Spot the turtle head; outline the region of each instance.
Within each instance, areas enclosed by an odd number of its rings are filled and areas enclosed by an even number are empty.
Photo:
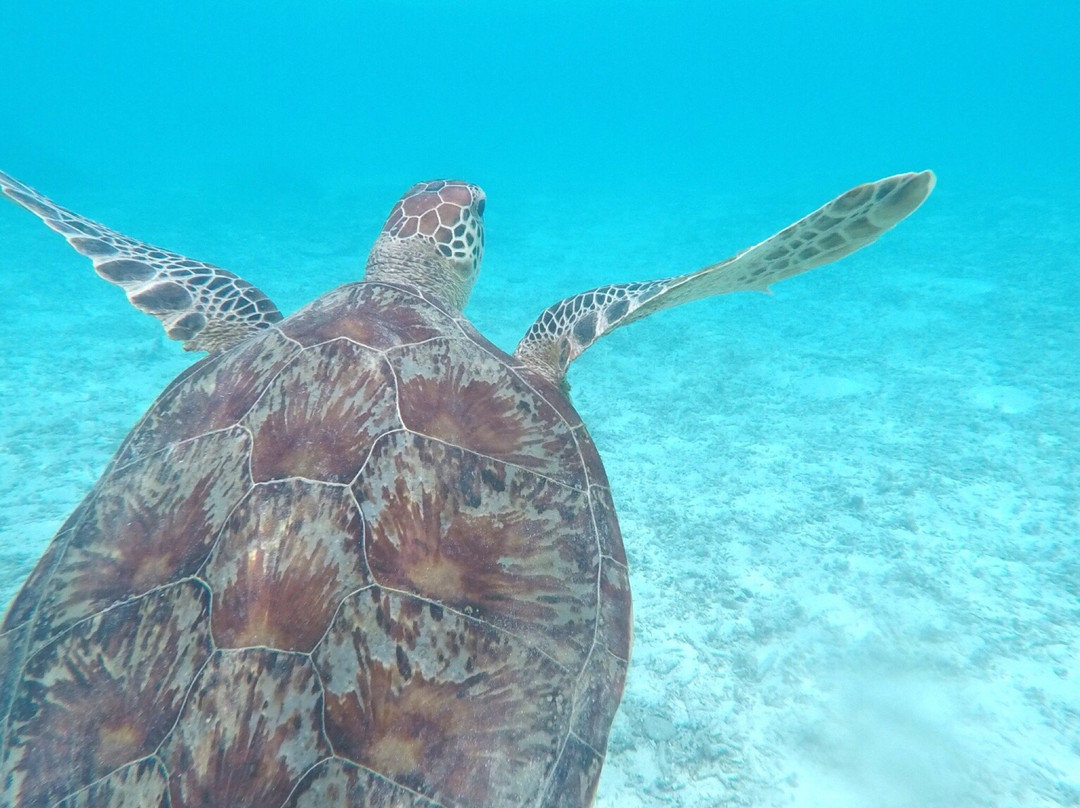
[[[364,280],[374,281],[381,280],[415,286],[459,310],[464,308],[479,270],[484,244],[483,217],[486,196],[476,185],[454,180],[437,180],[418,183],[408,190],[393,207],[369,255]]]

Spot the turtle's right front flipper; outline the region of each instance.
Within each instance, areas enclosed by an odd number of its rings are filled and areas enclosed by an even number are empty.
[[[182,340],[185,350],[214,352],[224,350],[283,318],[276,306],[256,287],[226,270],[130,238],[63,208],[24,184],[0,171],[0,190],[9,198],[37,215],[52,229],[62,234],[77,251],[91,259],[97,274],[124,289],[130,302],[138,309],[160,320],[169,339]]]
[[[726,260],[691,273],[655,281],[615,284],[584,292],[551,305],[530,328],[515,350],[515,356],[542,376],[563,385],[568,365],[604,334],[666,308],[728,292],[752,290],[765,291],[773,283],[839,259],[867,245],[916,210],[932,191],[936,180],[931,170],[897,175],[855,187],[776,234]]]

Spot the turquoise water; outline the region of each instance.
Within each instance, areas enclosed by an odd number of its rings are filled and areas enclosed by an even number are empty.
[[[1017,3],[554,3],[535,5],[390,2],[238,5],[192,3],[150,11],[140,2],[5,8],[0,26],[0,167],[73,209],[137,237],[226,267],[259,285],[288,313],[332,286],[360,277],[365,252],[393,200],[417,179],[456,175],[487,190],[487,257],[467,314],[507,350],[548,303],[594,285],[685,273],[760,240],[852,185],[900,171],[934,168],[939,186],[924,208],[865,252],[775,287],[773,296],[744,295],[687,305],[606,337],[571,369],[575,403],[604,455],[623,526],[635,594],[635,650],[623,706],[613,728],[597,806],[881,806],[1080,806],[1080,162],[1080,6],[1073,2]],[[60,239],[12,204],[0,208],[0,602],[7,603],[65,516],[89,489],[123,436],[164,385],[192,361]]]

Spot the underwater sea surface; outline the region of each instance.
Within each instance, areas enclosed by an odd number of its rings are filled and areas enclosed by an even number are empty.
[[[489,338],[508,351],[547,304],[596,285],[676,275],[719,260],[766,237],[852,185],[902,171],[934,168],[939,186],[924,207],[866,251],[776,286],[772,295],[738,294],[667,311],[604,338],[570,369],[573,399],[604,456],[624,534],[635,598],[635,648],[623,704],[614,724],[596,806],[606,808],[753,806],[928,808],[1080,806],[1080,148],[1080,4],[1073,2],[550,2],[307,2],[146,4],[119,0],[55,5],[5,4],[0,32],[0,168],[77,211],[136,237],[230,269],[265,290],[286,313],[362,273],[365,253],[394,199],[417,180],[450,175],[481,184],[488,194],[486,263],[466,313]],[[34,217],[5,202],[0,218],[0,605],[9,602],[65,517],[91,487],[125,434],[168,381],[194,360]]]

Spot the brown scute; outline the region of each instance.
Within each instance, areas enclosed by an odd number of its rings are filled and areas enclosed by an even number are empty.
[[[372,582],[363,557],[363,523],[354,501],[346,489],[297,480],[255,486],[230,516],[202,574],[215,593],[212,620],[214,641],[220,649],[262,646],[283,650],[309,652],[324,633],[343,596]]]
[[[437,214],[441,224],[448,227],[452,227],[457,224],[462,217],[462,205],[469,205],[471,201],[468,193],[463,193],[461,202],[456,204],[452,203],[440,204],[437,209]]]
[[[386,220],[383,227],[383,232],[392,232],[394,228],[404,217],[401,204],[397,203],[391,211]]]
[[[472,203],[472,193],[469,188],[461,184],[449,184],[441,188],[438,195],[441,200],[459,207],[465,209]]]
[[[98,614],[43,649],[27,662],[22,683],[16,692],[9,725],[11,757],[5,760],[8,793],[0,791],[0,804],[48,805],[125,764],[151,754],[173,726],[191,682],[211,652],[208,621],[209,593],[200,584],[185,582]]]
[[[436,210],[429,210],[420,217],[419,228],[419,232],[424,235],[430,236],[434,235],[439,226],[439,219]]]
[[[415,295],[387,285],[374,283],[360,283],[344,286],[329,293],[286,320],[281,331],[305,347],[342,337],[378,350],[385,350],[405,344],[419,342],[437,337],[455,328],[453,319]]]
[[[378,352],[343,339],[306,349],[274,379],[244,421],[254,436],[251,465],[253,478],[259,482],[297,476],[324,482],[343,483],[351,481],[364,463],[374,441],[382,434],[401,427],[396,414],[396,398],[392,370]]]
[[[602,754],[606,751],[608,732],[621,700],[628,664],[627,659],[614,657],[598,644],[594,649],[578,682],[574,698],[572,731],[596,751]]]
[[[600,554],[614,559],[618,563],[625,566],[627,562],[624,545],[611,496],[610,490],[601,486],[592,486],[590,490],[590,498],[592,506],[594,521],[598,531],[599,545]]]
[[[431,210],[439,204],[440,200],[438,194],[429,191],[425,192],[421,192],[403,199],[401,204],[405,215],[414,217],[420,216],[426,212]]]
[[[261,808],[283,804],[296,782],[313,764],[332,753],[320,731],[320,686],[309,657],[255,648],[242,651],[218,651],[197,678],[176,725],[157,753],[170,773],[171,808],[205,808],[212,805],[233,808]]]
[[[346,808],[439,808],[443,807],[411,791],[356,765],[338,758],[331,758],[316,765],[301,781],[283,808]]]
[[[128,296],[130,302],[142,311],[152,314],[160,314],[189,309],[193,304],[191,294],[184,286],[170,281],[161,281]]]
[[[374,579],[382,585],[417,594],[476,617],[517,635],[569,668],[579,670],[592,643],[595,628],[598,559],[587,495],[519,469],[428,439],[398,432],[381,439],[354,488],[369,528],[365,551]]]
[[[574,430],[578,447],[581,454],[590,486],[609,487],[609,482],[597,448],[591,438],[586,427],[580,423]]]
[[[158,453],[112,473],[100,494],[89,504],[85,519],[75,530],[54,573],[50,591],[41,606],[33,640],[35,647],[76,621],[110,605],[194,573],[203,562],[217,534],[236,503],[251,485],[246,466],[250,441],[245,431],[237,429],[212,434],[180,445],[168,453]]]
[[[148,757],[112,772],[107,776],[59,803],[55,808],[169,808],[167,779],[158,760],[152,757]]]
[[[630,660],[632,637],[632,611],[628,570],[625,565],[613,563],[610,559],[605,559],[602,564],[600,579],[600,593],[598,641],[603,643],[608,653],[622,660]]]
[[[120,284],[149,279],[157,273],[154,267],[143,261],[127,259],[118,259],[96,265],[95,269],[100,276],[106,280],[115,283]],[[115,252],[114,248],[99,239],[89,239],[86,243],[98,245],[103,249],[108,246]]]
[[[6,721],[14,691],[22,672],[22,663],[24,649],[31,627],[29,623],[25,622],[15,627],[6,627],[0,635],[0,662],[4,663],[0,669],[0,727],[4,726]]]
[[[433,620],[426,601],[375,588],[348,598],[314,656],[325,690],[326,732],[337,753],[445,806],[512,806],[532,804],[550,772],[569,719],[569,703],[561,697],[571,685],[570,674],[524,644],[482,622],[446,611],[442,620]],[[402,677],[397,648],[409,657],[411,677]]]
[[[516,365],[516,371],[537,394],[554,409],[575,432],[581,432],[582,422],[572,404],[555,383],[536,372],[528,366]],[[590,466],[591,462],[590,458],[600,458],[595,450],[589,452],[589,447],[580,445],[592,484],[607,484],[598,482]],[[602,463],[599,468],[602,474]],[[515,361],[512,357],[510,361]]]
[[[300,350],[299,346],[287,339],[275,329],[268,330],[227,354],[207,357],[181,374],[161,395],[142,420],[131,432],[118,454],[117,462],[122,465],[174,443],[235,425],[254,404],[269,382]]]
[[[70,527],[58,532],[48,545],[44,553],[16,595],[9,607],[0,627],[0,631],[5,633],[28,621],[40,604],[51,581],[51,575],[54,567],[62,557],[72,533]],[[86,510],[87,503],[85,499],[78,507],[72,517],[81,516]],[[79,519],[68,518],[68,526],[72,527],[78,524]],[[13,658],[0,654],[0,660],[9,660]],[[0,712],[6,702],[0,698]]]
[[[502,361],[470,341],[446,339],[408,347],[390,352],[390,360],[399,379],[399,397],[401,416],[406,427],[421,434],[517,465],[577,487],[586,485],[585,474],[577,444],[566,421],[551,405],[539,398],[517,375],[510,372]]]
[[[569,736],[559,758],[556,770],[552,777],[548,797],[542,804],[547,808],[583,808],[593,804],[603,760],[597,753],[575,737]]]

